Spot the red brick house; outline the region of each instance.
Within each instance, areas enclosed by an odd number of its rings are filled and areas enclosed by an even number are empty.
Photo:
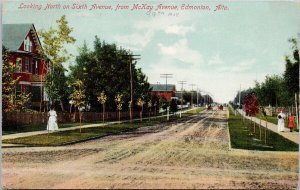
[[[175,97],[176,90],[176,86],[172,84],[167,84],[169,85],[163,84],[150,84],[151,91],[150,92],[151,95],[156,95],[161,98],[160,99],[164,96],[166,98],[167,102],[170,102],[172,97]]]
[[[18,84],[16,88],[16,96],[22,92],[26,91],[31,93],[31,105],[34,107],[39,107],[41,101],[47,101],[47,96],[43,88],[45,80],[45,76],[49,70],[51,62],[47,59],[46,59],[39,53],[39,49],[43,49],[36,30],[33,24],[3,24],[3,45],[8,49],[9,53],[9,62],[16,65],[16,70],[13,77],[15,78],[20,77]]]

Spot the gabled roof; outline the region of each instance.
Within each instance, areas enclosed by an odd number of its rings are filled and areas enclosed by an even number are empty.
[[[33,24],[3,24],[3,37],[2,35],[3,41],[3,45],[11,51],[17,51],[20,47],[29,32],[30,31],[31,31],[34,37],[34,43],[36,43],[36,45],[41,47],[41,44],[38,37],[37,33]]]
[[[175,89],[175,85],[173,84],[166,84],[168,85],[164,84],[150,84],[150,88],[152,88],[152,91],[174,91]]]

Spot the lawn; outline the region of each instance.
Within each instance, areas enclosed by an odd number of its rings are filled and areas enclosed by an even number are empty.
[[[3,140],[3,143],[16,144],[20,144],[36,146],[56,146],[74,143],[102,137],[107,135],[116,134],[126,131],[132,131],[140,127],[147,126],[152,126],[157,124],[166,122],[171,122],[175,121],[179,119],[179,115],[171,115],[169,121],[167,121],[165,117],[154,118],[150,119],[145,117],[142,122],[138,121],[134,121],[131,125],[129,122],[118,124],[109,124],[104,126],[98,127],[82,128],[81,134],[79,129],[64,131],[55,132],[51,133],[18,138],[15,139]],[[187,117],[201,112],[204,108],[199,108],[182,114],[182,119]],[[78,123],[66,124],[61,124],[59,128],[66,127],[70,127],[80,125]],[[35,127],[42,127],[39,125],[37,126],[30,126],[28,130],[29,130]],[[42,130],[45,130],[45,126],[43,126]]]
[[[244,149],[255,150],[260,150],[283,151],[299,151],[299,145],[289,140],[274,132],[269,130],[265,130],[265,127],[261,126],[261,130],[259,130],[259,126],[257,124],[254,133],[254,125],[248,119],[243,119],[241,115],[235,115],[230,108],[229,120],[228,122],[230,135],[231,143],[232,148]],[[267,137],[265,144],[265,133]]]
[[[2,129],[2,135],[5,135],[19,133],[26,132],[41,131],[46,130],[46,128],[47,124],[32,124],[34,125],[29,125],[17,126],[13,127],[11,126]],[[80,125],[79,122],[75,122],[77,123],[59,123],[59,128],[64,128],[75,127]],[[90,124],[95,124],[95,122],[85,122],[87,123],[83,123],[83,125]]]

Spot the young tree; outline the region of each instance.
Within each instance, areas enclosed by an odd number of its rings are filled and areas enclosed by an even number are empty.
[[[120,112],[122,109],[123,103],[124,103],[123,99],[123,95],[119,93],[115,96],[115,101],[117,108],[118,112],[119,124],[120,122]]]
[[[45,56],[50,59],[54,66],[51,68],[51,72],[47,74],[46,81],[46,91],[52,102],[57,100],[60,101],[61,107],[64,112],[63,99],[66,96],[66,90],[67,86],[66,81],[67,83],[66,77],[64,72],[65,70],[62,65],[62,64],[66,62],[70,59],[72,55],[68,53],[64,45],[71,44],[75,43],[75,39],[70,35],[73,29],[68,26],[68,22],[64,14],[60,19],[55,22],[59,25],[57,29],[51,28],[47,31],[39,31],[39,35],[43,42],[43,48],[41,52]]]
[[[105,102],[106,104],[107,97],[103,91],[99,94],[98,99],[98,101],[101,105],[102,103],[102,116],[103,122],[104,124],[104,120],[105,116],[104,118],[105,112]]]
[[[73,93],[71,94],[71,98],[72,100],[73,98],[75,107],[79,110],[80,127],[80,134],[81,132],[81,123],[83,114],[82,110],[83,111],[85,104],[85,88],[82,81],[80,80],[76,80],[75,84],[74,82],[75,89]]]
[[[148,109],[149,121],[150,119],[150,118],[152,110],[153,104],[152,105],[152,100],[149,100],[147,104],[147,106],[149,110]]]
[[[137,101],[137,104],[140,108],[140,121],[142,121],[142,117],[144,102],[145,104],[144,99],[143,101],[140,97]]]

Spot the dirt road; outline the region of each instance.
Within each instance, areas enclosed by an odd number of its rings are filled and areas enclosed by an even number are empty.
[[[217,189],[221,188],[234,189],[240,188],[265,189],[296,189],[298,180],[298,152],[272,152],[233,150],[229,149],[229,138],[226,120],[227,111],[209,111],[189,118],[183,121],[165,126],[161,125],[141,128],[137,132],[107,137],[101,139],[64,147],[14,148],[3,150],[3,183],[5,188],[108,188],[188,188],[205,189],[210,188]]]

